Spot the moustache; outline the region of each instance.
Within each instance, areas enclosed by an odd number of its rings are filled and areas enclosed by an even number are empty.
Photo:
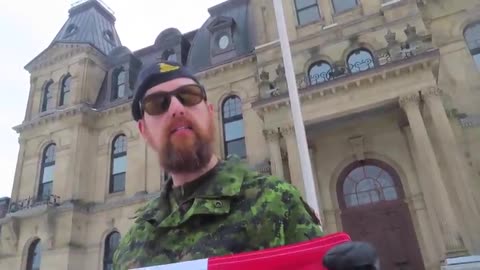
[[[170,121],[167,125],[166,130],[167,135],[171,135],[172,134],[176,131],[182,129],[189,129],[193,131],[195,134],[198,130],[198,125],[192,120],[185,116],[181,116],[171,120]]]

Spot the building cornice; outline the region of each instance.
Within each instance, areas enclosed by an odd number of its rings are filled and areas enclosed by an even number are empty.
[[[208,79],[208,78],[216,75],[219,73],[234,69],[247,64],[255,62],[256,58],[257,57],[253,54],[249,54],[251,55],[243,56],[239,59],[235,59],[227,63],[212,67],[202,71],[196,73],[197,78],[202,79]]]

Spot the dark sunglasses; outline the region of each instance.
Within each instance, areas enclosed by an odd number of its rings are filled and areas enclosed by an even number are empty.
[[[148,113],[150,115],[159,115],[164,113],[168,110],[171,103],[172,96],[175,96],[181,103],[183,105],[187,107],[194,106],[200,103],[201,101],[206,100],[206,94],[205,90],[202,85],[194,84],[182,86],[172,91],[168,92],[159,92],[151,94],[145,97],[144,98],[141,104],[144,112]]]

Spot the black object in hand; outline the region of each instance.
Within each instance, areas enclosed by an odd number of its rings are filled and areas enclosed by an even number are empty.
[[[365,242],[346,242],[348,243],[341,244],[329,250],[325,256],[324,255],[323,263],[326,268],[330,270],[380,270],[378,256],[376,251],[373,246]]]

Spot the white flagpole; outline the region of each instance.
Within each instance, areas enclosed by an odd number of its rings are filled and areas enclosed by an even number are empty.
[[[306,138],[306,134],[302,115],[293,65],[289,42],[286,27],[282,0],[273,0],[274,7],[278,32],[285,69],[285,73],[287,82],[290,101],[293,121],[297,142],[305,190],[307,202],[318,215],[321,215],[320,210],[320,203],[317,197],[309,152]]]

